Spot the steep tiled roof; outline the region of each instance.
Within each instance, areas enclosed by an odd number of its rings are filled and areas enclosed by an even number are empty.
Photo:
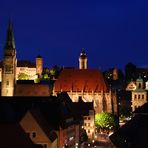
[[[93,103],[94,102],[84,102],[80,97],[78,102],[73,102],[73,108],[75,109],[75,113],[78,115],[87,116],[89,116],[89,112],[90,110],[94,110]]]
[[[124,148],[128,147],[137,148],[146,148],[148,146],[148,142],[147,138],[148,134],[148,116],[146,115],[136,115],[129,121],[115,132],[110,136],[111,141],[115,144],[116,147]]]
[[[148,116],[148,102],[146,103],[140,107],[136,109],[135,109],[134,113],[139,114],[147,114]]]
[[[54,140],[58,137],[57,136],[55,132],[46,121],[41,113],[39,109],[31,109],[30,112],[32,115],[36,120],[39,125],[50,140],[51,142],[56,141]]]
[[[55,83],[54,90],[55,92],[64,91],[68,92],[69,91],[86,91],[84,92],[91,91],[98,92],[102,90],[104,91],[108,91],[108,86],[104,78],[102,73],[98,70],[94,69],[95,70],[89,69],[64,69],[61,73],[58,79]]]
[[[0,124],[0,138],[1,136],[0,143],[0,147],[3,148],[11,148],[9,147],[14,148],[37,148],[30,139],[25,133],[24,131],[19,124]]]

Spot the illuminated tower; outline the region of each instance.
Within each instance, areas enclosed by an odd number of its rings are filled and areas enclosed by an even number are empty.
[[[119,69],[115,68],[113,70],[113,80],[117,80],[118,78],[118,70]]]
[[[85,52],[83,48],[81,54],[80,52],[79,61],[79,69],[87,69],[87,57]]]
[[[142,78],[141,77],[140,75],[138,79],[136,79],[136,83],[137,89],[143,89],[144,86],[143,85],[144,83]]]
[[[41,77],[43,69],[43,60],[41,56],[39,54],[36,58],[36,75],[37,73],[39,77]]]
[[[1,96],[13,96],[14,94],[14,88],[16,81],[16,61],[17,63],[16,54],[15,43],[14,38],[14,34],[13,34],[11,21],[9,20],[8,28],[7,32],[6,43],[4,49],[3,65],[2,68],[2,75],[1,92]]]

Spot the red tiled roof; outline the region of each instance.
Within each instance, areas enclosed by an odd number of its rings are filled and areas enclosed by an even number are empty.
[[[108,91],[108,86],[104,78],[102,73],[99,70],[93,69],[94,70],[90,69],[64,69],[61,73],[58,79],[59,80],[56,80],[54,87],[54,91],[57,92],[62,91],[60,90],[68,92],[69,91],[81,91],[83,90],[85,92],[91,91],[98,92],[103,90],[104,91]]]

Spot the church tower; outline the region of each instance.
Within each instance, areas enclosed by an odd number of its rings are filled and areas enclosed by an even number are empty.
[[[36,72],[39,77],[41,77],[43,69],[43,60],[41,56],[39,54],[36,58]]]
[[[83,48],[81,54],[80,52],[79,61],[79,69],[87,69],[87,57],[85,52]]]
[[[113,70],[113,80],[117,80],[118,78],[118,70],[119,69],[115,68]]]
[[[1,96],[13,96],[14,94],[14,88],[16,81],[16,61],[17,63],[16,54],[15,43],[14,39],[14,35],[13,33],[11,21],[9,20],[8,28],[7,32],[6,41],[4,49],[3,65],[2,68],[2,74],[1,91]]]

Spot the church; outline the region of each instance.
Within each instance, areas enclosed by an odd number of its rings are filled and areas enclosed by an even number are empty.
[[[35,84],[33,80],[41,76],[43,69],[43,61],[41,56],[37,56],[35,61],[37,62],[35,64],[28,61],[17,61],[16,52],[16,50],[14,36],[11,21],[9,20],[8,28],[7,32],[6,41],[4,48],[4,53],[2,62],[0,64],[1,68],[0,69],[1,90],[1,96],[49,96],[50,92],[49,91],[49,86],[44,84]],[[18,75],[21,73],[23,73],[28,75],[29,77],[29,81],[25,81],[23,83],[21,83],[19,83],[18,79]],[[24,83],[25,82],[25,84],[22,84]]]
[[[51,94],[56,95],[61,92],[67,92],[69,96],[73,102],[78,102],[80,98],[85,102],[93,102],[95,111],[97,113],[104,111],[108,112],[117,113],[117,102],[116,93],[112,91],[104,77],[101,71],[97,69],[87,69],[87,56],[83,48],[80,54],[79,59],[79,68],[64,68],[61,72],[58,78],[55,82],[52,91],[49,87],[49,84],[45,83],[46,84],[39,83],[35,84],[35,83],[31,81],[31,75],[29,81],[23,81],[23,83],[19,83],[18,78],[19,73],[28,73],[33,76],[38,77],[42,76],[43,66],[43,61],[41,56],[37,56],[36,60],[36,64],[32,64],[28,62],[24,61],[17,61],[15,44],[13,31],[11,22],[9,21],[5,46],[4,49],[4,54],[2,64],[1,75],[2,79],[1,84],[1,96],[50,96]]]

